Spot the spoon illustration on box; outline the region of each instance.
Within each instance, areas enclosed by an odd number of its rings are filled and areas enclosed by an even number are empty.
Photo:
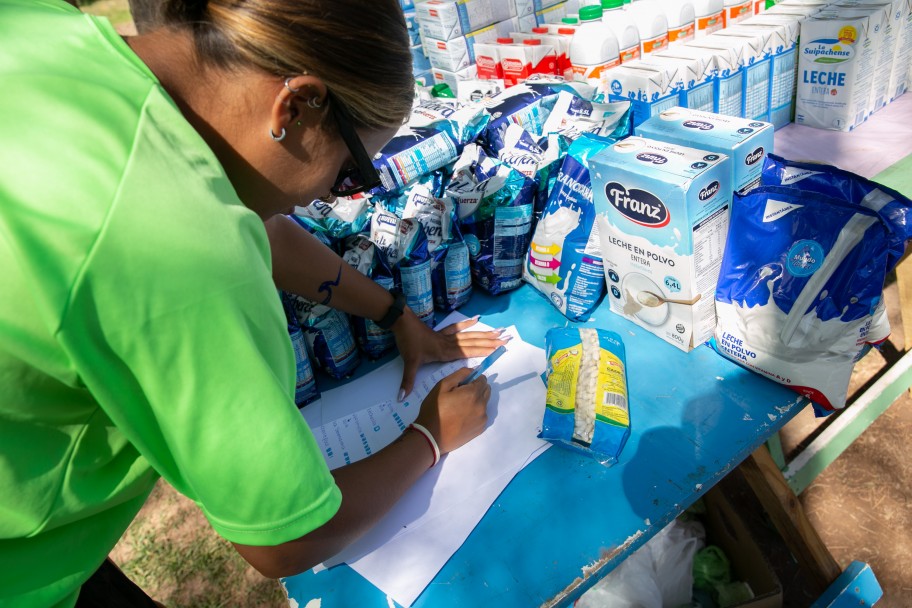
[[[673,304],[692,305],[699,301],[702,294],[698,294],[693,298],[689,300],[670,299],[656,294],[650,291],[641,291],[636,294],[636,299],[638,303],[645,307],[658,307],[666,303]]]

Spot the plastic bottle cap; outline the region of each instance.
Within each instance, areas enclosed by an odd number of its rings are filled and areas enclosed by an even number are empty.
[[[532,46],[541,44],[541,40],[537,39],[524,39],[523,44]]]
[[[497,38],[497,43],[500,44],[513,44],[514,42],[515,41],[511,38],[507,37],[500,37],[502,38]]]
[[[579,14],[581,21],[589,21],[600,20],[602,16],[603,12],[601,7],[597,6],[589,5],[590,6],[581,7]]]
[[[604,10],[613,10],[622,8],[625,0],[601,0],[601,5]]]
[[[542,34],[548,34],[550,30],[546,27],[536,27],[531,29],[533,33]]]
[[[562,23],[570,25],[576,25],[580,22],[577,18],[571,17],[566,17],[562,19]]]
[[[577,31],[573,28],[560,28],[556,31],[561,35],[574,35]]]

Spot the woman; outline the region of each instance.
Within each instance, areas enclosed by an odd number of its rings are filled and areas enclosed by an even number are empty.
[[[266,577],[297,573],[338,552],[374,524],[435,460],[428,438],[413,430],[374,456],[330,474],[292,399],[295,367],[275,286],[392,326],[405,363],[402,393],[408,393],[421,363],[487,354],[502,342],[495,332],[458,332],[472,321],[438,334],[427,329],[399,300],[353,270],[279,213],[317,197],[368,189],[376,179],[370,160],[408,115],[412,98],[409,46],[401,12],[394,0],[168,0],[161,9],[162,27],[124,42],[106,22],[82,14],[61,0],[0,0],[0,264],[0,605],[71,605],[144,502],[159,474],[199,505],[215,529]],[[462,388],[463,369],[440,382],[423,404],[418,420],[445,454],[482,432],[490,390],[484,378]]]

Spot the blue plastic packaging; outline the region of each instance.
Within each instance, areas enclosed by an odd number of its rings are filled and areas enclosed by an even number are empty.
[[[347,263],[385,289],[390,290],[394,288],[395,284],[393,274],[386,261],[383,253],[366,235],[360,234],[349,237],[345,242],[343,258]],[[351,322],[358,344],[364,354],[370,359],[378,359],[395,347],[395,336],[391,330],[383,329],[370,319],[352,316]]]
[[[492,294],[499,294],[519,287],[522,282],[523,266],[531,235],[536,183],[508,165],[488,156],[479,145],[469,144],[455,166],[453,177],[447,189],[447,196],[454,202],[464,238],[470,254],[472,275],[477,285]]]
[[[310,355],[308,351],[305,336],[292,309],[288,300],[280,294],[285,310],[288,330],[295,358],[296,373],[295,394],[294,398],[297,406],[301,408],[321,397],[317,387]]]
[[[626,373],[626,358],[624,344],[616,333],[600,329],[582,328],[550,329],[546,335],[546,373],[547,395],[541,437],[591,457],[606,465],[616,464],[630,433],[630,420]]]
[[[717,327],[710,343],[721,355],[793,389],[814,401],[820,414],[844,407],[853,364],[864,349],[874,316],[880,304],[886,272],[888,234],[880,218],[871,210],[814,192],[778,186],[762,186],[743,196],[737,195],[732,206],[731,224],[716,292]]]
[[[293,294],[286,294],[289,303],[297,318],[318,367],[332,378],[339,379],[350,376],[360,363],[360,358],[351,329],[348,316],[344,313]]]
[[[611,139],[583,135],[573,143],[564,159],[542,216],[534,231],[524,269],[524,279],[534,287],[568,318],[575,321],[586,321],[605,294],[604,268],[598,237],[595,231],[595,208],[593,204],[591,184],[587,159],[613,143]]]

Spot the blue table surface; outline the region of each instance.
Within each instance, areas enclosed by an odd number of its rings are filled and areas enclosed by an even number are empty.
[[[702,346],[687,354],[612,312],[603,304],[583,326],[612,330],[620,334],[626,345],[631,423],[631,434],[618,463],[611,468],[556,446],[550,449],[519,473],[501,494],[472,533],[416,601],[415,607],[446,607],[568,605],[737,466],[808,403],[788,389],[741,368]],[[530,286],[494,297],[478,292],[461,312],[482,315],[481,320],[494,327],[516,325],[524,341],[543,347],[546,330],[571,324]],[[390,606],[387,596],[345,564],[317,574],[310,571],[283,580],[290,595],[303,608],[313,598],[321,598],[323,608]],[[363,365],[359,375],[376,366]]]

